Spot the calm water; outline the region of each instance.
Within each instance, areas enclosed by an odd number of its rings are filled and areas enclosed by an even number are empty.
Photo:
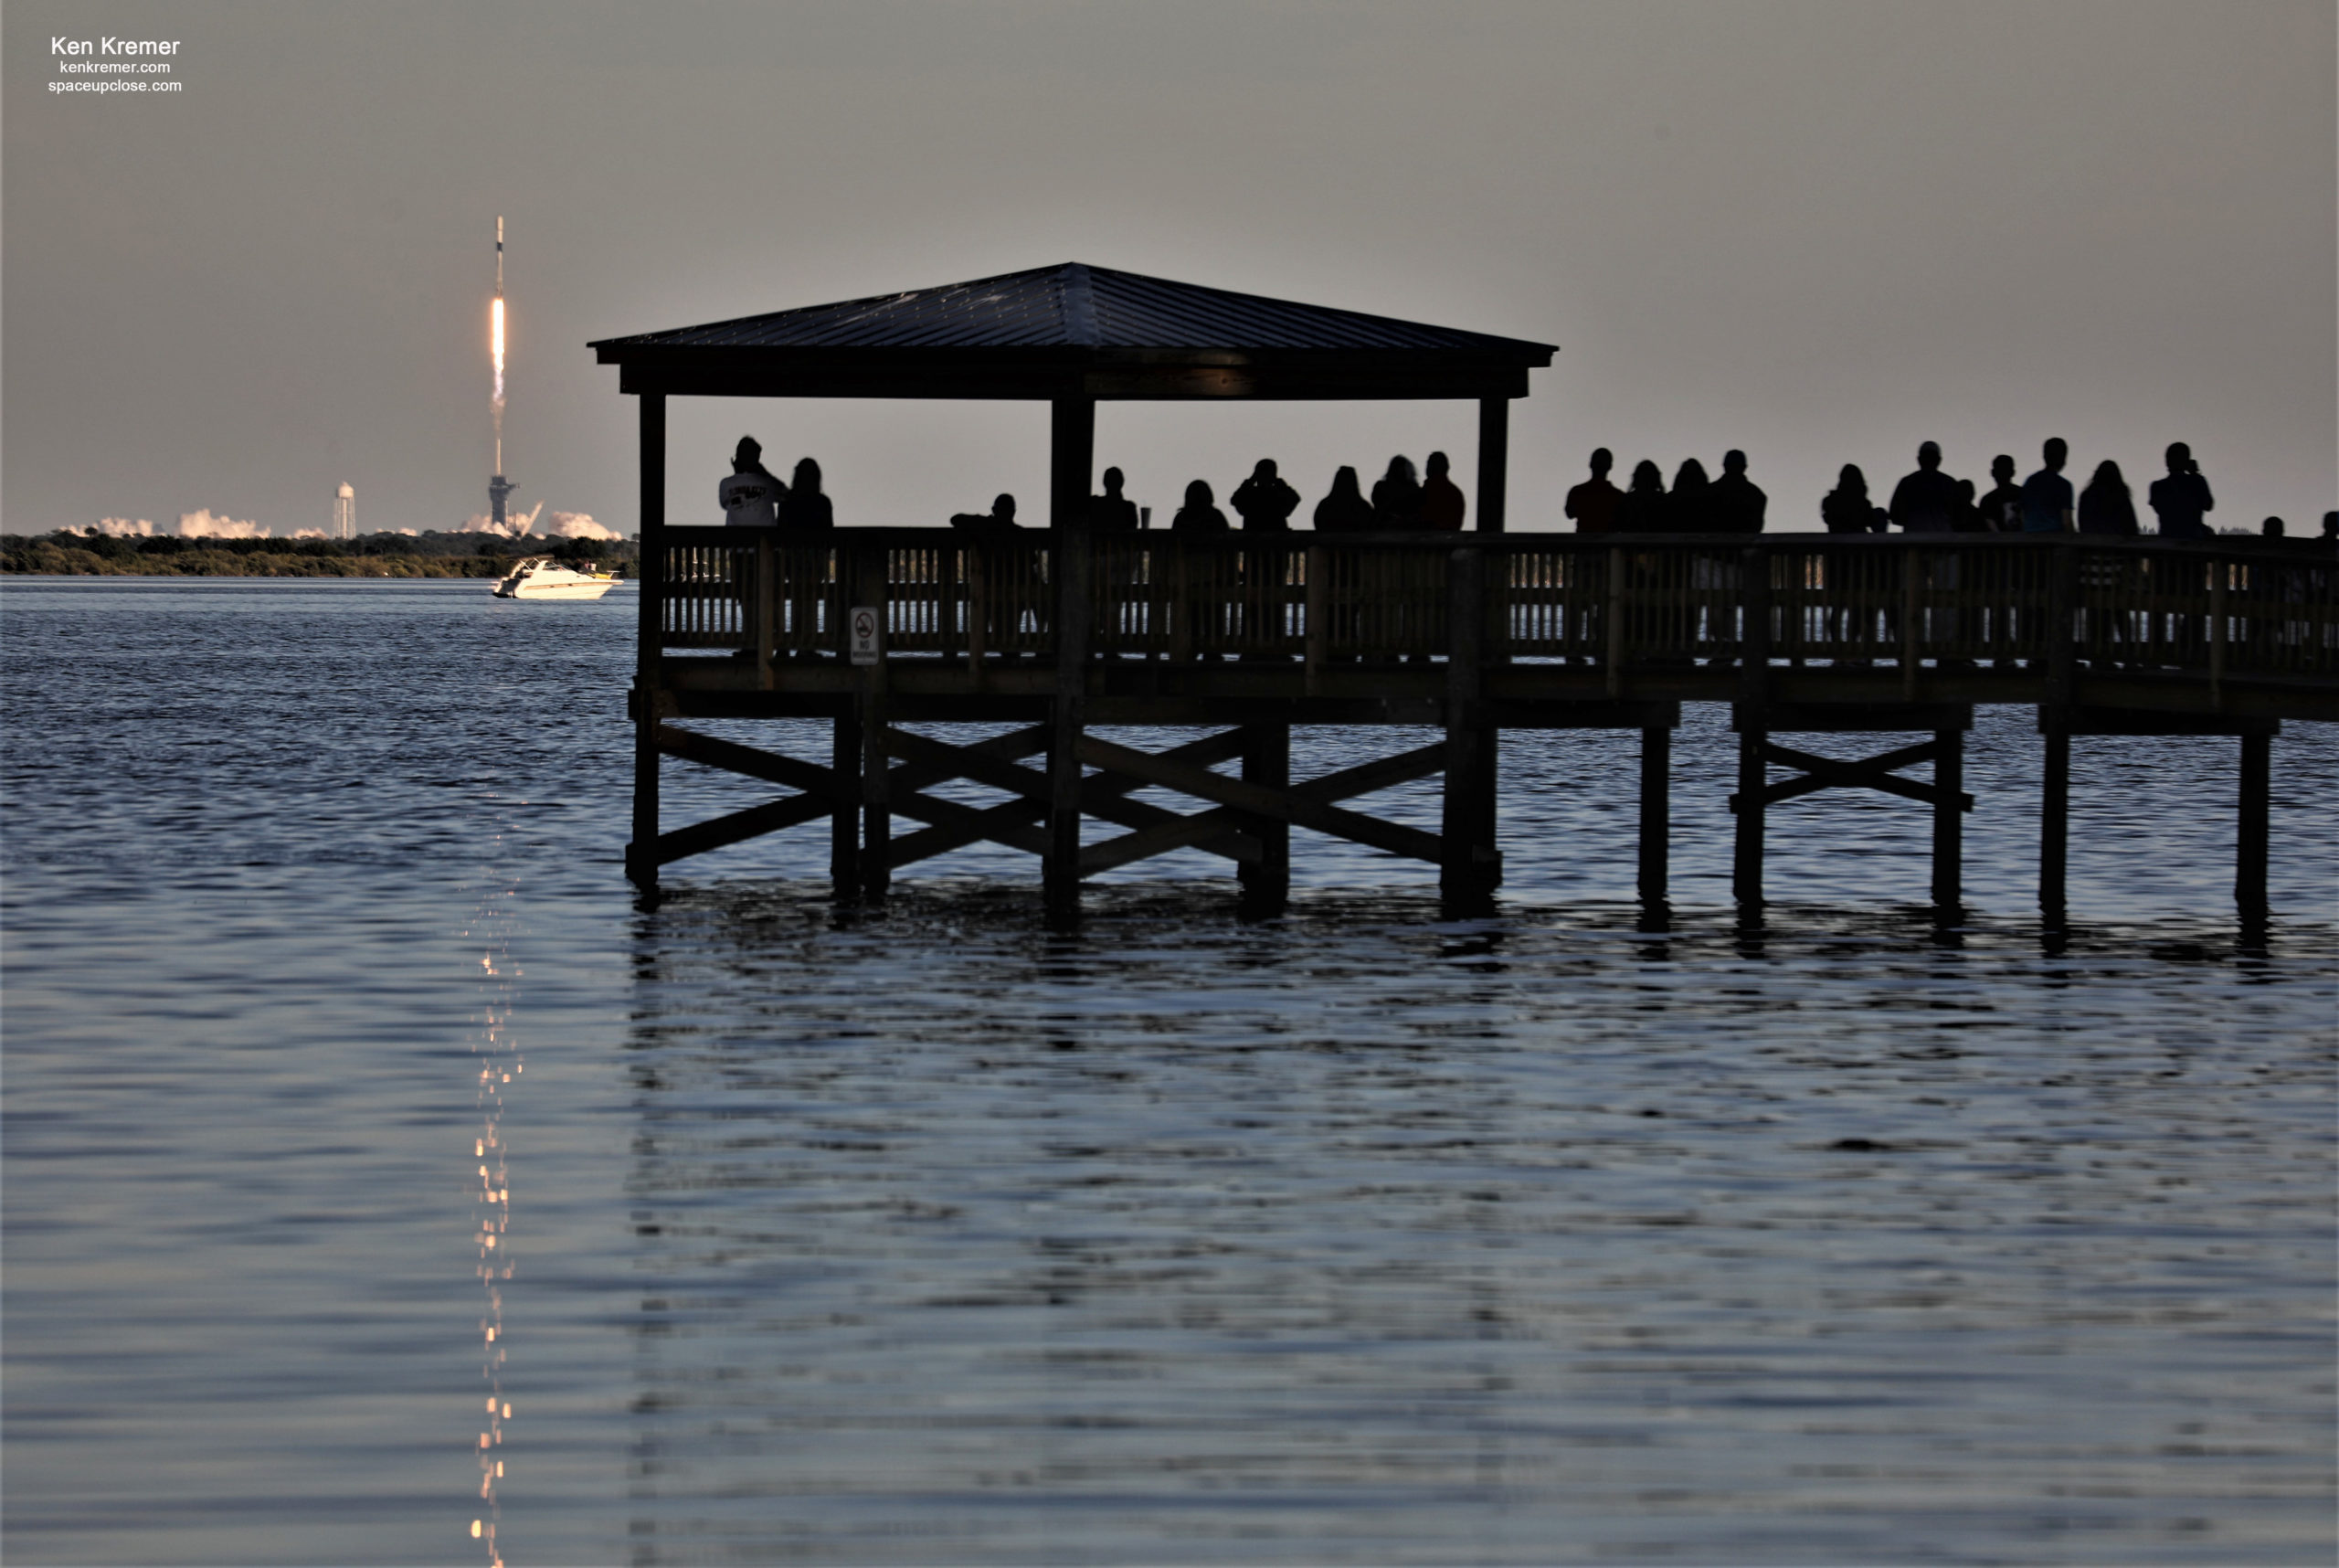
[[[1882,797],[1821,796],[1774,811],[1768,927],[1741,934],[1727,909],[1727,715],[1693,709],[1677,743],[1675,931],[1634,930],[1630,743],[1600,736],[1518,739],[1504,758],[1509,883],[1498,919],[1440,924],[1431,871],[1300,834],[1291,917],[1246,927],[1211,861],[1133,867],[1096,894],[1078,938],[1040,929],[1035,868],[1009,851],[931,863],[884,915],[841,919],[822,899],[823,829],[686,863],[651,913],[620,880],[631,603],[512,606],[473,584],[8,582],[5,586],[5,1552],[9,1562],[1621,1563],[2328,1563],[2334,1553],[2334,1043],[2339,1007],[2339,736],[2295,725],[2276,744],[2276,925],[2261,948],[2230,920],[2233,742],[2078,742],[2069,946],[2045,944],[2031,919],[2038,746],[2027,714],[1984,716],[1970,746],[1969,927],[1937,936],[1923,915],[1925,811]],[[1296,747],[1307,772],[1415,737],[1312,736]],[[672,770],[674,821],[757,798]],[[1434,786],[1385,798],[1434,827]]]

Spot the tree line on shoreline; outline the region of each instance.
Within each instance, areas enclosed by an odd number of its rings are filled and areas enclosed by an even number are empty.
[[[372,534],[347,540],[103,535],[67,529],[38,535],[0,535],[0,575],[494,578],[505,576],[519,558],[547,556],[568,564],[590,562],[625,577],[630,575],[639,552],[635,543],[618,540],[510,538],[476,533]]]

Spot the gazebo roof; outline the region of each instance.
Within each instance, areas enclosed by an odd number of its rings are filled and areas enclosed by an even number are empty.
[[[1068,263],[943,286],[593,342],[599,362],[620,366],[621,390],[708,395],[1158,398],[1221,397],[1477,397],[1524,396],[1528,369],[1551,364],[1552,345]]]

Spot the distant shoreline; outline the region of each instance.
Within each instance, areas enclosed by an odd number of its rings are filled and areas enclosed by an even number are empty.
[[[631,543],[614,541],[499,540],[511,553],[460,554],[410,546],[401,535],[394,547],[367,550],[339,542],[186,541],[50,535],[0,537],[0,575],[161,577],[492,579],[505,577],[521,558],[547,555],[565,561],[593,560],[606,569],[629,572],[636,551]]]

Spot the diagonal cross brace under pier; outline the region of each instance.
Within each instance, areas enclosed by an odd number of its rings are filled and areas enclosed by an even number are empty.
[[[1075,755],[1081,762],[1275,821],[1286,822],[1349,840],[1397,855],[1440,863],[1444,857],[1440,835],[1389,822],[1311,799],[1295,790],[1282,790],[1248,783],[1084,734],[1075,744]]]
[[[986,808],[968,808],[975,815],[893,840],[887,850],[889,864],[895,868],[985,839],[1031,850],[1031,841],[1000,836],[1042,821],[1048,810],[1043,776],[1028,769],[1015,769],[1013,775],[997,774],[988,780],[970,773],[959,775],[1016,791],[1017,799]],[[1128,825],[1181,823],[1189,819],[1148,804],[1118,799],[1145,785],[1143,780],[1091,777],[1081,781],[1081,800],[1085,813]],[[1208,736],[1177,747],[1166,754],[1203,767],[1241,754],[1241,731],[1232,731]],[[1220,824],[1210,832],[1211,842],[1197,846],[1241,862],[1257,857],[1256,841]],[[894,731],[904,742],[897,754],[911,752],[930,758],[935,768],[945,765],[933,748],[954,754],[963,750],[906,732]]]
[[[1207,847],[1210,837],[1254,818],[1253,813],[1223,805],[1208,811],[1175,817],[1172,821],[1084,847],[1080,870],[1084,877],[1184,847]],[[1326,804],[1440,773],[1445,766],[1446,746],[1441,742],[1291,786],[1287,793],[1298,800]],[[1142,787],[1148,780],[1127,779],[1125,788]]]
[[[656,726],[655,746],[659,753],[799,789],[800,793],[658,835],[653,863],[661,865],[832,815],[841,799],[849,803],[858,797],[851,783],[840,789],[836,770],[661,723]],[[1032,755],[1045,748],[1049,734],[1044,726],[1027,726],[960,749],[1000,760]],[[926,764],[913,764],[889,769],[888,783],[906,795],[958,774]]]
[[[1773,804],[1828,788],[1868,788],[1925,804],[1941,804],[1944,796],[1941,785],[1894,776],[1897,769],[1921,762],[1940,762],[1946,751],[1942,742],[1934,740],[1901,748],[1869,758],[1848,762],[1817,756],[1765,741],[1762,748],[1762,761],[1801,769],[1805,777],[1764,785],[1761,792],[1762,805]],[[1972,795],[1961,791],[1955,797],[1961,810],[1971,811],[1974,803]],[[1731,807],[1736,810],[1739,797],[1731,796]]]

